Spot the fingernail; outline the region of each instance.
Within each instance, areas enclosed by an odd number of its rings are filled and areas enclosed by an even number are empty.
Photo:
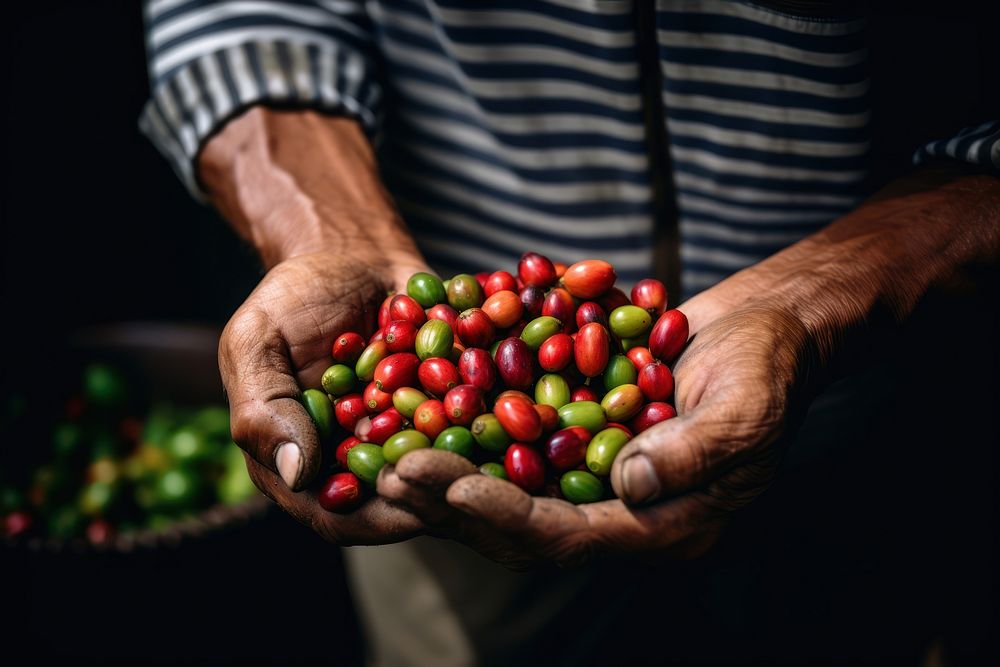
[[[642,503],[655,497],[660,491],[659,481],[650,460],[645,455],[635,455],[627,460],[624,464],[622,472],[624,494],[630,503]]]
[[[303,460],[299,446],[294,443],[289,442],[280,445],[276,451],[275,458],[275,463],[279,474],[289,488],[294,489],[301,472]]]

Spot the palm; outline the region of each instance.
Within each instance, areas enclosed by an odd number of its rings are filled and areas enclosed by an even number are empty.
[[[575,565],[601,553],[631,553],[687,555],[698,554],[714,542],[729,513],[759,495],[775,475],[780,451],[774,444],[784,428],[788,398],[796,384],[796,360],[802,348],[801,330],[767,311],[745,310],[720,319],[700,331],[675,366],[679,416],[642,433],[622,451],[611,475],[619,492],[622,461],[639,452],[654,458],[661,487],[657,503],[633,508],[618,499],[577,506],[559,499],[531,497],[510,483],[476,474],[471,464],[445,452],[421,451],[406,455],[395,468],[387,467],[379,481],[379,492],[406,504],[444,535],[450,535],[498,561],[516,569],[540,560]]]
[[[374,328],[380,303],[385,297],[387,286],[366,264],[349,262],[331,252],[298,257],[277,266],[268,274],[248,300],[246,305],[260,310],[280,334],[292,371],[303,388],[318,387],[321,375],[331,362],[331,344],[336,336],[346,331],[371,333]]]
[[[331,346],[335,336],[345,331],[371,331],[377,318],[377,310],[390,284],[367,263],[350,260],[333,253],[319,253],[292,258],[272,269],[229,322],[220,342],[220,368],[230,400],[234,440],[247,451],[248,470],[257,487],[301,522],[312,527],[326,539],[343,544],[392,542],[408,538],[421,530],[421,523],[413,516],[380,498],[372,498],[352,514],[340,516],[322,510],[313,493],[295,493],[275,472],[275,450],[285,441],[297,444],[302,453],[303,464],[298,486],[323,482],[315,479],[323,459],[316,429],[298,399],[302,388],[319,387],[321,375],[331,362]]]

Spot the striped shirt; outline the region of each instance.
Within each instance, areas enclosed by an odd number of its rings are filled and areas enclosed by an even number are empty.
[[[683,296],[689,296],[815,231],[856,206],[864,196],[870,145],[870,106],[864,19],[786,13],[767,5],[811,3],[753,3],[716,0],[661,0],[639,12],[631,0],[297,0],[151,0],[145,7],[152,94],[139,123],[198,197],[192,162],[203,141],[240,110],[258,103],[318,109],[356,118],[374,140],[383,178],[426,257],[443,274],[514,266],[521,252],[531,249],[568,263],[591,255],[613,262],[626,284],[652,274],[657,225],[677,224]],[[947,156],[1000,171],[1000,122],[991,122],[915,149],[914,161]],[[658,162],[670,166],[665,176],[673,219],[659,215],[654,187]],[[664,132],[651,132],[645,120],[652,104]]]

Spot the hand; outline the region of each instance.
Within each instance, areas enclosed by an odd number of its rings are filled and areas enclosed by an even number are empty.
[[[680,307],[688,316],[694,338],[674,367],[678,416],[637,436],[620,453],[611,472],[612,485],[621,499],[577,506],[556,499],[531,497],[510,483],[477,474],[469,463],[445,452],[415,451],[381,472],[378,485],[380,493],[409,507],[439,534],[453,537],[515,569],[546,560],[569,566],[604,553],[693,556],[705,551],[716,540],[730,513],[748,503],[768,486],[779,464],[785,436],[791,434],[810,397],[829,377],[850,367],[859,349],[870,347],[906,319],[926,293],[964,283],[1000,259],[1000,180],[933,168],[896,183],[821,232],[720,283]]]
[[[647,557],[699,555],[714,543],[731,512],[745,505],[767,487],[775,474],[781,455],[781,435],[785,432],[798,390],[813,356],[805,329],[794,319],[764,307],[750,306],[734,311],[702,327],[675,366],[677,418],[663,422],[636,437],[618,455],[610,478],[619,499],[576,506],[560,499],[531,496],[509,482],[479,474],[470,462],[448,453],[427,450],[410,453],[394,467],[386,466],[378,482],[379,493],[411,508],[440,534],[458,538],[481,552],[513,568],[522,568],[540,560],[575,566],[597,555],[641,553]]]
[[[219,363],[230,402],[233,438],[246,451],[249,474],[259,488],[286,510],[327,539],[342,544],[386,543],[406,539],[422,529],[419,519],[378,497],[347,516],[335,515],[321,509],[313,493],[303,492],[319,470],[321,457],[316,430],[298,399],[301,389],[319,386],[322,373],[329,366],[333,337],[345,331],[373,332],[378,308],[388,288],[402,288],[410,274],[427,268],[380,182],[370,145],[355,121],[304,111],[279,111],[256,106],[230,121],[205,147],[199,157],[199,177],[212,202],[244,238],[253,244],[270,271],[229,322],[220,341]]]
[[[233,439],[247,452],[248,472],[258,488],[303,523],[314,528],[324,538],[340,544],[386,543],[405,539],[419,532],[422,524],[413,515],[377,497],[349,515],[336,515],[321,509],[313,492],[297,493],[311,482],[321,466],[322,455],[315,426],[298,399],[302,388],[318,387],[323,371],[330,365],[330,347],[336,335],[344,331],[373,331],[378,307],[391,283],[388,275],[361,261],[346,259],[342,253],[317,253],[295,257],[274,267],[231,319],[220,340],[219,363],[230,404]],[[423,268],[416,263],[397,272],[404,276]]]

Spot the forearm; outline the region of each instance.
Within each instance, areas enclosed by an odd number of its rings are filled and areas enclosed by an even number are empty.
[[[984,266],[995,268],[1000,258],[1000,180],[986,175],[965,175],[943,168],[922,170],[890,185],[854,211],[815,234],[720,284],[707,298],[692,299],[693,331],[725,310],[749,304],[774,305],[802,322],[823,364],[838,362],[842,352],[877,329],[904,322],[928,292],[960,284]]]
[[[421,264],[419,253],[381,182],[369,142],[354,120],[324,116],[310,111],[277,111],[257,106],[229,122],[222,131],[208,142],[198,159],[199,177],[211,200],[239,234],[256,248],[267,268],[297,255],[330,250],[349,253],[356,258],[408,270]]]

